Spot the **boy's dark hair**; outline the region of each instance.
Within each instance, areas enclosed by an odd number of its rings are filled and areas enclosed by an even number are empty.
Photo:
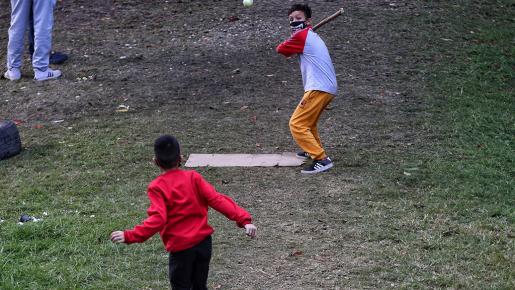
[[[292,12],[297,11],[301,11],[305,14],[306,18],[307,19],[311,18],[312,12],[310,7],[306,4],[296,4],[292,5],[288,12],[288,17]]]
[[[179,164],[181,158],[180,155],[180,147],[178,142],[176,138],[170,135],[163,135],[155,140],[154,145],[155,160],[160,167],[164,169],[171,169],[175,167]]]

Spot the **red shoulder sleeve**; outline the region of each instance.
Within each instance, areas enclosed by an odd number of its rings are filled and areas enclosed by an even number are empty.
[[[205,199],[210,207],[221,213],[229,219],[235,221],[239,227],[243,227],[247,224],[251,223],[252,219],[251,215],[245,210],[238,205],[228,196],[220,193],[199,174],[194,171],[194,178],[197,188],[199,192]]]
[[[306,40],[309,31],[309,27],[293,34],[290,38],[277,46],[276,51],[281,54],[287,57],[297,54],[303,53]]]
[[[145,241],[156,233],[162,230],[166,223],[167,217],[166,206],[163,193],[159,187],[150,185],[148,188],[148,197],[150,201],[150,205],[147,211],[148,217],[144,221],[144,222],[138,225],[131,230],[125,230],[124,235],[126,243],[140,243]]]

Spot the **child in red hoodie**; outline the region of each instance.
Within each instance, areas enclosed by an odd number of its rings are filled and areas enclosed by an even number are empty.
[[[180,148],[177,140],[173,136],[165,135],[156,139],[154,146],[155,155],[154,160],[156,165],[162,169],[163,173],[153,180],[148,187],[148,196],[151,204],[147,211],[148,217],[145,221],[131,230],[111,232],[111,241],[115,243],[142,243],[158,232],[169,254],[169,276],[172,289],[207,289],[207,280],[212,249],[211,234],[215,231],[208,223],[208,207],[211,207],[237,223],[238,226],[244,228],[247,235],[254,238],[256,234],[256,228],[251,222],[252,220],[250,214],[240,207],[229,197],[220,193],[197,172],[179,169],[181,159]]]

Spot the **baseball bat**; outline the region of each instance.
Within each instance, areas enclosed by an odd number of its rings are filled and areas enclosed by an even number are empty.
[[[337,12],[329,16],[321,21],[312,28],[313,31],[317,30],[317,29],[331,21],[336,18],[342,14],[343,14],[343,8],[340,8]]]

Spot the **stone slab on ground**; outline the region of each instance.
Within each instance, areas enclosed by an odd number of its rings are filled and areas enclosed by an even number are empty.
[[[188,167],[203,167],[207,166],[214,167],[262,167],[285,166],[300,166],[305,161],[297,157],[295,153],[285,152],[286,153],[272,154],[190,154],[185,166]]]

